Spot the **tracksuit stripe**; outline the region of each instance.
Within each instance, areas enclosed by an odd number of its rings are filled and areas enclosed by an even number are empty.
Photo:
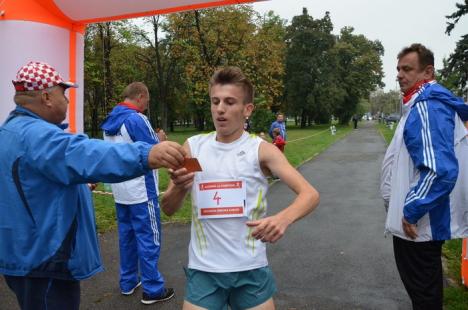
[[[148,202],[148,211],[149,211],[151,227],[153,232],[154,244],[157,246],[159,246],[159,232],[157,224],[157,220],[156,218],[154,205],[152,200],[151,200],[149,201]]]
[[[424,160],[423,161],[426,166],[429,167],[429,155],[430,157],[428,150],[428,138],[426,132],[426,125],[424,112],[422,107],[421,106],[422,103],[418,103],[417,106],[416,106],[420,117],[422,126],[421,130],[421,134],[423,145],[423,156]]]
[[[424,199],[427,194],[429,191],[437,175],[433,172],[432,171],[427,174],[418,191],[412,198],[408,197],[409,199],[404,204],[408,204],[412,202],[417,199]]]
[[[150,124],[148,119],[141,114],[138,114],[143,120],[147,126],[150,133],[153,138],[154,139],[159,142],[159,141],[155,134],[153,128],[152,130],[151,124]]]
[[[432,143],[432,138],[430,130],[429,119],[427,107],[427,103],[428,102],[424,101],[422,103],[424,115],[425,116],[426,128],[426,132],[428,139],[428,150],[430,162],[429,168],[430,168],[434,171],[436,171],[436,165],[435,160],[434,151]]]
[[[423,153],[424,163],[430,170],[422,182],[420,187],[416,193],[412,192],[406,199],[405,205],[410,203],[417,199],[424,199],[429,191],[436,177],[437,177],[436,170],[435,158],[433,149],[431,133],[430,134],[429,119],[427,109],[427,101],[423,101],[416,104],[419,115],[421,119],[422,125],[421,133],[423,145]]]

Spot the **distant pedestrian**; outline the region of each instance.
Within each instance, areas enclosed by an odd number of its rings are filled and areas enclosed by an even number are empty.
[[[280,134],[285,141],[287,140],[286,128],[284,120],[284,114],[280,112],[277,114],[276,122],[275,120],[271,125],[269,132],[270,137],[273,139],[273,131],[275,128],[279,128],[280,130]]]
[[[279,128],[275,128],[273,131],[273,144],[280,149],[280,151],[284,153],[284,148],[286,143],[285,141],[280,134],[280,130]]]
[[[355,114],[352,116],[352,120],[354,125],[354,129],[357,129],[357,125],[359,120],[359,118],[357,114]]]
[[[244,127],[244,131],[250,132],[251,128],[250,121],[248,117],[245,118]]]

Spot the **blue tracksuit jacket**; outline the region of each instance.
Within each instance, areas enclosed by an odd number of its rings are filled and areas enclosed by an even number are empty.
[[[415,167],[419,172],[419,180],[410,190],[406,197],[403,212],[407,221],[414,224],[426,214],[429,214],[433,240],[444,240],[451,239],[450,232],[450,194],[455,185],[458,175],[458,161],[455,155],[454,146],[455,112],[464,121],[468,120],[468,107],[461,98],[456,97],[441,85],[435,83],[425,85],[412,107],[404,128],[403,136],[406,147]]]
[[[84,279],[102,270],[91,194],[86,183],[101,181],[112,183],[119,182],[142,175],[148,171],[148,155],[152,145],[146,143],[124,144],[111,144],[101,140],[89,139],[83,134],[76,135],[66,133],[59,126],[49,123],[30,111],[18,106],[0,128],[0,197],[0,275],[47,277],[66,279]]]

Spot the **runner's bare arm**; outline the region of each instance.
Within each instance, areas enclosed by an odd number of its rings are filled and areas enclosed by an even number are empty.
[[[161,207],[164,213],[169,216],[173,215],[182,205],[183,202],[186,195],[191,188],[194,180],[194,172],[189,173],[186,168],[181,168],[176,170],[168,169],[170,177],[170,181],[168,187],[163,196],[161,202]],[[183,144],[183,148],[187,155],[187,157],[191,157],[190,149],[187,141]]]
[[[312,185],[310,185],[298,171],[290,165],[286,158],[281,151],[272,144],[266,143],[261,143],[259,150],[259,159],[262,169],[266,174],[271,173],[278,177],[292,189],[297,195],[296,199],[287,207],[275,215],[264,218],[259,220],[246,222],[248,226],[255,227],[252,236],[265,242],[275,242],[281,238],[284,234],[289,225],[300,219],[315,209],[319,202],[319,194]]]

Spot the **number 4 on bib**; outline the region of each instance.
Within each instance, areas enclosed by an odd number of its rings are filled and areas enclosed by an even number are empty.
[[[197,196],[198,218],[203,219],[214,218],[244,217],[246,193],[245,182],[241,180],[214,180],[205,182],[199,183],[196,185]]]

